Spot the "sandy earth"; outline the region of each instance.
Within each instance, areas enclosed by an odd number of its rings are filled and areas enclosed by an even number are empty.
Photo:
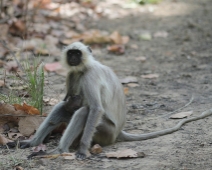
[[[169,119],[169,116],[163,117],[159,117],[184,106],[194,96],[193,102],[181,111],[193,111],[193,116],[199,115],[202,112],[211,108],[212,98],[212,70],[211,66],[212,62],[212,3],[210,0],[174,0],[170,1],[165,1],[159,5],[142,7],[132,15],[117,19],[101,19],[100,21],[88,23],[88,27],[102,29],[109,31],[118,30],[123,34],[131,37],[131,44],[136,44],[139,49],[132,49],[129,44],[125,54],[119,56],[107,53],[105,48],[94,48],[93,52],[98,60],[114,69],[117,75],[121,78],[128,76],[136,76],[139,82],[139,87],[130,87],[127,97],[127,103],[129,110],[125,130],[129,132],[140,133],[145,133],[162,129],[174,126],[179,120]],[[186,124],[178,131],[172,134],[144,141],[132,142],[119,142],[103,148],[103,153],[99,155],[93,156],[83,161],[71,160],[64,160],[60,158],[52,160],[45,159],[26,161],[25,159],[31,150],[0,150],[0,170],[12,169],[12,155],[24,163],[20,165],[26,169],[39,169],[64,170],[73,169],[77,170],[86,169],[128,169],[157,170],[161,169],[172,170],[211,169],[212,163],[211,147],[212,145],[212,132],[209,130],[212,125],[212,117]],[[143,158],[125,159],[109,159],[103,156],[105,152],[121,150],[126,148],[145,153],[147,155]],[[52,89],[62,96],[64,96],[64,82],[65,78],[52,74]],[[149,41],[140,40],[139,35],[146,30],[152,34],[160,31],[164,31],[168,33],[168,37],[154,37]],[[143,74],[159,74],[159,78],[153,79],[148,79],[140,78]],[[145,56],[147,61],[143,63],[136,61],[135,58]],[[52,140],[48,146],[56,145],[58,141]]]

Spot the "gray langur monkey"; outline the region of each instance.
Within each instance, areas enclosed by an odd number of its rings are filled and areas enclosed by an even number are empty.
[[[62,61],[68,72],[66,82],[67,94],[64,100],[54,106],[52,111],[41,125],[32,139],[27,141],[20,141],[21,148],[39,145],[44,139],[56,126],[62,122],[67,122],[68,125],[61,139],[57,148],[52,153],[58,153],[69,152],[69,148],[75,140],[79,138],[79,147],[75,157],[82,159],[86,158],[91,142],[97,143],[103,146],[111,144],[117,140],[122,141],[135,141],[148,139],[174,132],[180,128],[184,123],[203,118],[210,115],[211,111],[206,113],[204,112],[201,116],[184,120],[182,121],[172,128],[145,134],[132,134],[122,131],[126,120],[126,114],[127,110],[126,108],[125,97],[122,86],[118,78],[110,68],[95,60],[89,47],[79,42],[75,42],[65,48],[63,52]],[[81,96],[82,102],[81,107],[72,114],[64,108],[64,104],[67,100],[69,96]]]

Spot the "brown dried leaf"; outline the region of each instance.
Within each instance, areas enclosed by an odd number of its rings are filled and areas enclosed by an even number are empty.
[[[110,152],[106,153],[106,156],[109,158],[134,158],[138,157],[137,152],[130,149],[128,149],[124,150],[115,152]]]
[[[43,48],[37,48],[35,51],[35,53],[41,55],[46,56],[50,54],[48,50]]]
[[[34,116],[26,116],[28,117],[21,118],[18,124],[19,126],[19,128],[18,128],[20,132],[23,136],[29,136],[33,134],[38,128],[45,118],[44,117]]]
[[[89,30],[89,31],[82,33],[84,34],[79,34],[71,32],[70,35],[66,36],[66,38],[59,41],[63,44],[66,44],[67,45],[72,43],[76,41],[82,41],[86,44],[100,44],[111,43],[112,41],[108,35],[107,33],[99,31],[100,30]]]
[[[108,35],[107,36],[104,32],[100,32],[99,30],[92,30],[86,33],[81,35],[81,37],[77,37],[81,39],[82,39],[84,43],[89,44],[101,44],[110,43],[111,41],[111,40]]]
[[[38,157],[42,158],[55,159],[59,157],[61,155],[59,154],[55,154],[51,155],[47,155],[40,156]]]
[[[175,119],[179,119],[187,117],[191,115],[192,115],[193,111],[186,111],[188,112],[183,112],[177,113],[171,116],[170,117],[170,118]]]
[[[18,21],[15,21],[10,25],[9,29],[9,33],[16,36],[23,36],[25,33],[26,27],[24,22],[20,20],[16,20]]]
[[[76,158],[75,153],[62,153],[61,155],[64,159],[68,160],[72,160]]]
[[[7,24],[0,24],[0,31],[1,29],[0,35],[1,39],[2,39],[6,40],[8,36],[9,25]],[[1,57],[1,56],[0,55],[0,57]]]
[[[44,101],[46,105],[54,106],[55,105],[59,102],[59,100],[54,98],[44,97],[43,98],[43,103]]]
[[[122,44],[127,44],[129,42],[130,38],[127,36],[122,36]]]
[[[22,115],[26,115],[26,113],[22,110],[15,110],[14,106],[7,104],[4,103],[0,103],[0,116],[1,114],[4,115],[12,115],[17,116]]]
[[[127,95],[129,94],[129,88],[128,87],[124,87],[123,90],[124,90],[124,94]]]
[[[117,31],[115,31],[109,36],[110,38],[113,42],[113,43],[118,44],[124,44],[128,43],[129,39],[129,37],[127,36],[121,36],[119,32]]]
[[[32,28],[33,28],[32,32],[33,31],[40,33],[47,34],[49,32],[50,28],[50,27],[49,23],[34,23]]]
[[[34,152],[38,152],[43,151],[45,152],[47,149],[46,145],[44,144],[40,144],[37,146],[32,148],[33,153]]]
[[[13,142],[12,141],[6,138],[2,135],[0,133],[0,144],[3,145],[4,145],[9,142]]]
[[[138,45],[134,44],[133,44],[129,46],[133,49],[138,49]]]
[[[146,57],[138,57],[134,59],[137,61],[145,62],[146,61]]]
[[[155,33],[154,36],[155,37],[159,37],[166,38],[168,36],[168,32],[164,31],[159,31]]]
[[[91,149],[91,153],[96,154],[98,154],[102,152],[102,148],[99,144],[95,144]]]
[[[128,83],[127,86],[130,87],[134,87],[132,88],[136,87],[139,87],[140,85],[136,83]]]
[[[55,62],[53,63],[49,63],[45,64],[44,68],[46,71],[50,71],[50,72],[58,70],[62,68],[62,66],[60,62]]]
[[[4,61],[0,60],[0,67],[3,67],[5,63]],[[2,55],[0,50],[0,59],[3,55],[4,57],[4,55],[3,53]],[[0,49],[1,50],[1,47]]]
[[[17,140],[19,137],[24,136],[20,133],[10,133],[12,132],[8,133],[8,138],[13,140]]]
[[[132,76],[127,76],[129,77],[126,77],[122,79],[120,79],[120,81],[122,84],[133,83],[137,83],[138,82],[137,78]]]
[[[61,39],[60,42],[61,44],[68,45],[74,42],[79,41],[79,39],[75,39],[65,38],[66,39]]]
[[[40,0],[38,1],[33,1],[33,4],[34,8],[38,8],[47,9],[49,4],[51,3],[51,0]]]
[[[24,168],[20,166],[15,166],[14,170],[24,170]]]
[[[28,114],[35,115],[39,115],[40,113],[40,111],[36,108],[35,108],[32,106],[28,105],[25,103],[22,104],[24,105],[14,104],[12,105],[14,106],[16,110],[21,110],[27,113]]]
[[[4,80],[0,80],[0,87],[6,86],[5,85],[5,84]]]
[[[17,72],[18,70],[18,65],[16,61],[10,61],[6,63],[5,68],[8,72],[13,72],[11,71]]]
[[[28,105],[25,103],[23,103],[23,107],[25,108],[27,113],[33,115],[39,115],[40,113],[40,111],[36,108],[35,108],[32,106]]]
[[[122,38],[118,31],[114,31],[110,36],[110,37],[115,44],[122,44]]]
[[[147,79],[151,79],[158,78],[160,76],[157,74],[150,74],[146,75],[142,75],[141,77]]]
[[[125,49],[124,45],[114,44],[115,45],[108,46],[107,49],[108,51],[116,54],[124,54],[125,53]]]

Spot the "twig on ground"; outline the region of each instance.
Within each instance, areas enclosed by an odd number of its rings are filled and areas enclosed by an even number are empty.
[[[199,115],[199,116],[186,119],[182,120],[175,126],[171,128],[165,129],[160,131],[152,132],[145,134],[141,134],[143,135],[141,140],[146,140],[152,138],[154,138],[160,136],[169,134],[174,132],[180,129],[182,125],[183,125],[189,122],[199,120],[207,117],[212,115],[212,109],[208,109],[210,110],[207,110],[201,113],[201,115]]]
[[[26,27],[24,34],[24,38],[27,38],[28,30],[27,22],[27,18],[28,8],[29,0],[26,0],[25,9],[25,13],[24,17],[25,29]]]
[[[169,116],[185,108],[190,105],[193,101],[194,99],[194,97],[193,94],[189,102],[185,105],[184,106],[173,111],[165,114],[165,113],[160,116],[155,117],[151,118],[153,117],[145,119],[146,120],[151,120],[164,117]]]
[[[190,105],[193,101],[194,99],[194,97],[193,94],[190,100],[187,104],[182,107],[175,110],[166,114],[161,114],[163,115],[157,117],[155,118],[160,118],[168,116],[173,114],[185,108]]]

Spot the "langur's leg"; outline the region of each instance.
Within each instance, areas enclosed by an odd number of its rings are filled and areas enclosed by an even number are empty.
[[[54,106],[52,111],[51,112],[40,126],[34,136],[33,139],[29,140],[23,141],[20,142],[20,147],[22,148],[26,148],[32,146],[36,146],[42,143],[46,136],[53,130],[61,123],[70,121],[72,115],[73,114],[65,110],[64,105],[65,102],[63,101]]]
[[[50,153],[58,153],[69,152],[69,148],[77,137],[81,134],[83,130],[86,123],[87,118],[89,111],[88,107],[83,107],[76,111],[68,125],[59,143],[59,146],[54,151],[50,151]]]

